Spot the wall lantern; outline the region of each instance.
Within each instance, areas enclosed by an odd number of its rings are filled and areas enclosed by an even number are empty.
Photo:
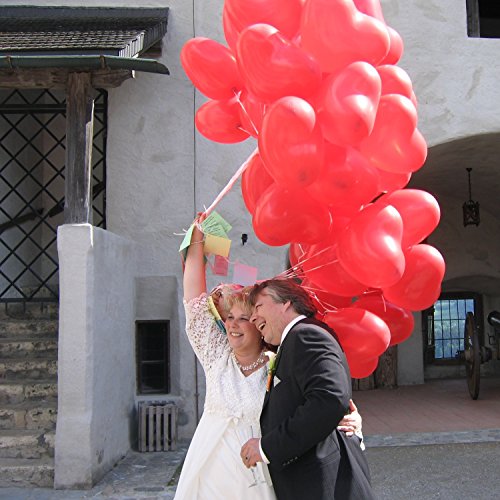
[[[463,221],[464,227],[468,225],[474,225],[478,226],[480,223],[480,215],[479,202],[472,201],[471,190],[471,172],[472,168],[466,168],[468,175],[469,200],[463,203]]]

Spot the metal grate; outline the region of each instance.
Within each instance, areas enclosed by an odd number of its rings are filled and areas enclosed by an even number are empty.
[[[138,408],[139,418],[139,439],[139,452],[163,451],[175,450],[177,445],[177,408],[174,403],[152,402],[139,402]]]
[[[58,301],[58,287],[57,227],[63,223],[66,113],[65,93],[51,90],[0,90],[0,302]],[[94,130],[92,159],[93,167],[93,225],[106,228],[106,204],[105,199],[106,167],[107,106],[107,93],[100,90],[95,102]]]

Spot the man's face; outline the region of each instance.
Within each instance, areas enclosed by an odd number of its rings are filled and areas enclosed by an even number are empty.
[[[260,332],[266,342],[272,345],[279,345],[281,342],[281,335],[288,322],[284,315],[290,305],[288,302],[284,304],[275,302],[270,294],[265,289],[259,293],[255,302],[253,313],[250,319],[255,325]]]

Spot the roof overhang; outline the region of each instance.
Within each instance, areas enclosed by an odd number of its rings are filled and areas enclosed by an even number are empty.
[[[132,77],[135,71],[163,74],[169,74],[168,68],[155,59],[142,57],[150,48],[160,43],[167,30],[168,8],[50,7],[0,6],[0,87],[29,87],[31,79],[34,87],[64,85],[65,76],[69,71],[90,71],[103,86],[118,86],[124,79]]]

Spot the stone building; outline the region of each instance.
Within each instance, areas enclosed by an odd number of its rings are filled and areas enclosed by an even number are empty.
[[[2,307],[0,370],[0,460],[5,484],[23,483],[53,484],[57,487],[90,487],[136,444],[138,429],[137,406],[143,400],[175,403],[179,440],[191,437],[203,408],[204,378],[183,332],[182,273],[178,251],[181,235],[198,211],[211,203],[256,145],[252,139],[236,145],[220,145],[204,139],[194,128],[194,112],[206,99],[193,88],[179,64],[180,48],[192,36],[207,36],[223,42],[221,15],[223,0],[151,0],[138,4],[127,0],[11,0],[0,5],[1,32],[16,31],[18,39],[32,40],[12,57],[12,45],[1,41],[0,56],[0,300]],[[400,64],[411,76],[418,101],[419,125],[430,147],[427,163],[413,178],[409,185],[435,194],[442,209],[441,223],[428,240],[444,254],[447,266],[442,299],[473,305],[485,343],[497,355],[497,346],[486,318],[490,311],[500,309],[500,171],[499,66],[494,63],[500,47],[500,13],[480,0],[381,0],[386,21],[401,34],[406,48]],[[464,376],[464,366],[453,359],[463,334],[452,320],[447,322],[428,313],[415,313],[415,331],[397,350],[397,384],[420,384],[433,377]],[[286,268],[286,247],[269,248],[256,239],[237,184],[217,208],[233,227],[231,259],[258,268],[258,278],[272,277]],[[91,34],[86,39],[50,45],[42,35],[50,31],[52,22],[70,35],[84,25]],[[470,198],[466,167],[471,169],[472,198],[480,203],[480,225],[463,225],[462,204]],[[107,20],[114,40],[97,40],[100,19]],[[428,329],[439,322],[454,331],[455,341]],[[93,199],[84,199],[89,178],[81,173],[92,162]],[[83,93],[74,74],[90,74],[91,93]],[[26,15],[28,32],[7,26]],[[498,369],[494,359],[480,368],[486,373]],[[93,130],[88,128],[88,111],[93,106]],[[134,18],[133,29],[119,24]],[[92,158],[86,147],[93,135]]]

